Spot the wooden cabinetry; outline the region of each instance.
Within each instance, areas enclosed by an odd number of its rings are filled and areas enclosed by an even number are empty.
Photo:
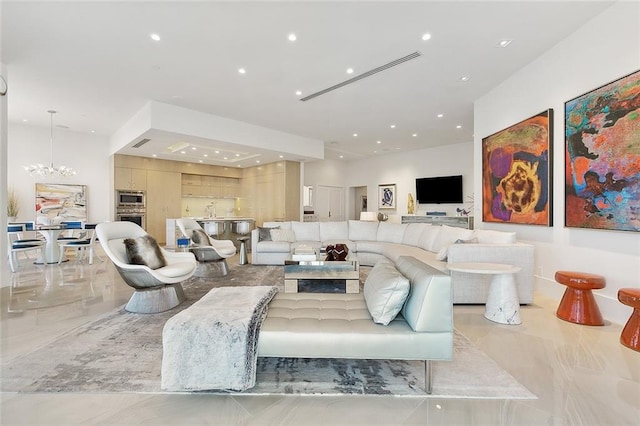
[[[240,197],[240,186],[238,178],[211,176],[206,176],[182,174],[182,197],[189,197],[224,198],[235,198]]]
[[[247,216],[254,217],[258,226],[267,221],[279,221],[300,220],[300,190],[300,163],[289,161],[281,161],[275,163],[244,169],[242,184],[243,207]]]
[[[143,169],[130,168],[126,167],[115,167],[114,174],[114,183],[115,189],[128,190],[147,190],[147,171]]]
[[[166,220],[169,218],[181,217],[181,173],[151,170],[147,170],[148,181],[147,190],[146,231],[156,239],[159,244],[164,244],[166,236]]]
[[[428,223],[434,225],[445,225],[453,227],[459,227],[469,229],[474,229],[474,218],[472,217],[460,216],[462,217],[454,216],[402,216],[402,223]]]

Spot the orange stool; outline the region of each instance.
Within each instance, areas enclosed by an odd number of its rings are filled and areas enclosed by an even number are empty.
[[[640,288],[623,288],[618,290],[618,300],[625,305],[633,307],[634,309],[621,334],[620,341],[623,345],[629,348],[640,352]]]
[[[557,311],[556,316],[561,319],[569,322],[586,325],[601,326],[605,324],[591,290],[604,288],[606,284],[605,277],[598,275],[578,272],[562,271],[558,271],[555,275],[555,279],[558,283],[568,286],[564,294]]]

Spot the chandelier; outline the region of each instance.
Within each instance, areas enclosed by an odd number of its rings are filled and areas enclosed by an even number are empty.
[[[40,163],[27,166],[23,168],[34,177],[37,178],[49,179],[54,178],[62,178],[76,175],[76,171],[65,166],[54,166],[53,161],[53,115],[57,112],[54,110],[49,110],[48,112],[51,116],[50,136],[51,152],[51,161],[50,165],[46,166]]]

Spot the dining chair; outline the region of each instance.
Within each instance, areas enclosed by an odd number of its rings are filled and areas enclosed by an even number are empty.
[[[58,264],[62,263],[67,248],[71,248],[75,250],[75,259],[79,261],[83,260],[86,256],[88,251],[88,263],[93,265],[94,250],[95,240],[96,242],[95,224],[85,224],[83,232],[78,237],[71,239],[64,239],[58,238],[58,243],[60,247],[60,256],[58,262]]]
[[[23,239],[23,234],[25,231],[25,224],[13,224],[7,226],[8,238],[7,237],[8,245],[8,255],[11,271],[15,273],[19,265],[18,253],[24,253],[27,259],[30,259],[29,252],[36,251],[39,257],[42,252],[42,248],[44,245],[44,241],[37,239]]]
[[[85,238],[85,233],[83,232],[84,226],[83,221],[63,221],[59,224],[64,227],[65,231],[57,238],[58,241],[65,240],[69,241],[74,240],[80,240]]]

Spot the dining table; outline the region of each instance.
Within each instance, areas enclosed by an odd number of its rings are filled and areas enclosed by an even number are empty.
[[[60,235],[67,227],[63,225],[40,225],[35,228],[45,239],[45,244],[42,251],[42,255],[36,260],[35,264],[50,264],[59,262],[60,254],[60,248],[58,242],[58,238]]]

